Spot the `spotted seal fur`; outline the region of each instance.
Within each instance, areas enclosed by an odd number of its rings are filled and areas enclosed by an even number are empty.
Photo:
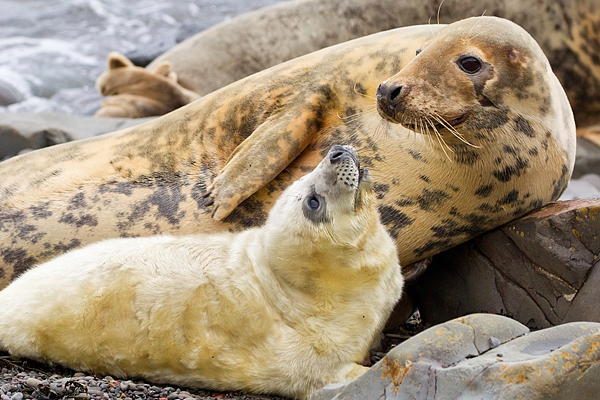
[[[29,270],[0,293],[0,347],[14,354],[120,378],[142,377],[157,382],[222,390],[242,390],[308,399],[313,392],[326,384],[350,381],[368,369],[360,364],[402,292],[403,283],[395,243],[379,220],[373,183],[368,171],[360,168],[357,154],[352,147],[333,146],[325,159],[310,173],[289,186],[275,203],[264,226],[233,234],[194,235],[181,237],[163,236],[112,239],[75,250]]]
[[[443,251],[558,198],[567,185],[574,163],[575,126],[569,103],[543,52],[529,34],[513,22],[493,17],[475,17],[444,26],[416,26],[383,32],[328,48],[277,66],[234,83],[154,121],[99,137],[35,151],[0,163],[0,261],[2,265],[1,287],[33,265],[76,247],[110,237],[146,236],[158,233],[182,234],[234,230],[262,224],[277,197],[291,182],[313,169],[334,143],[350,144],[359,150],[374,178],[382,221],[399,244],[399,258],[403,266]],[[389,86],[408,81],[413,87],[405,106],[413,111],[413,120],[402,120],[402,107],[384,111],[385,120],[377,114],[377,87],[384,81]],[[434,95],[422,108],[447,119],[419,126],[416,109],[427,93]],[[483,67],[477,76],[464,71],[457,62],[464,56],[478,57]],[[461,121],[451,120],[458,110],[468,117]]]

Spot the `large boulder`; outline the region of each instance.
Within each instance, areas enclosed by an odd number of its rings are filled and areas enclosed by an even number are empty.
[[[600,321],[600,198],[553,203],[536,212],[482,235],[466,243],[435,256],[431,264],[422,277],[409,291],[414,297],[423,319],[427,323],[434,324],[474,312],[489,312],[507,315],[532,328],[542,328],[573,321]]]
[[[405,341],[392,350],[366,373],[349,383],[327,386],[313,395],[312,400],[370,400],[389,399],[404,400],[479,399],[576,400],[597,398],[600,390],[600,323],[571,323],[530,333],[525,326],[511,319],[497,315],[475,314],[435,326]]]

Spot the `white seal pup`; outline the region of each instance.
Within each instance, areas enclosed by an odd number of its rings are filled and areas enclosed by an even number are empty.
[[[380,221],[369,171],[361,168],[353,147],[335,145],[314,171],[292,184],[280,197],[272,209],[264,226],[237,233],[175,237],[169,236],[112,239],[72,251],[28,271],[0,292],[0,347],[16,355],[63,364],[72,368],[123,377],[142,377],[150,381],[221,390],[241,390],[305,398],[326,384],[351,380],[368,369],[360,365],[375,335],[380,331],[401,294],[403,283],[395,243]]]

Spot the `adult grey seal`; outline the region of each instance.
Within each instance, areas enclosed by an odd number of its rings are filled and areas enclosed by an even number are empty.
[[[557,199],[567,185],[574,163],[575,126],[569,102],[541,49],[528,33],[512,22],[494,17],[475,17],[444,26],[417,26],[384,32],[319,51],[246,78],[153,121],[96,138],[64,144],[0,162],[0,260],[2,264],[1,287],[30,267],[73,248],[109,237],[147,236],[159,233],[183,234],[235,230],[261,225],[275,201],[289,184],[315,167],[334,143],[350,144],[359,150],[374,179],[382,221],[397,242],[400,260],[403,266],[436,254]]]

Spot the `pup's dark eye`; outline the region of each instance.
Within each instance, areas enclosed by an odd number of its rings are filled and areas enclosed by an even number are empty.
[[[319,208],[320,204],[320,202],[316,197],[312,196],[311,197],[307,199],[307,203],[308,207],[312,210],[316,210]]]
[[[415,56],[416,55],[418,55],[422,50],[423,49],[417,49],[416,52]]]
[[[475,57],[470,56],[467,56],[460,58],[458,62],[459,67],[465,72],[470,74],[474,74],[480,70],[482,65],[480,60]]]
[[[326,199],[322,196],[317,193],[314,190],[304,198],[302,208],[304,216],[310,220],[316,223],[324,223],[327,219],[327,205]]]

